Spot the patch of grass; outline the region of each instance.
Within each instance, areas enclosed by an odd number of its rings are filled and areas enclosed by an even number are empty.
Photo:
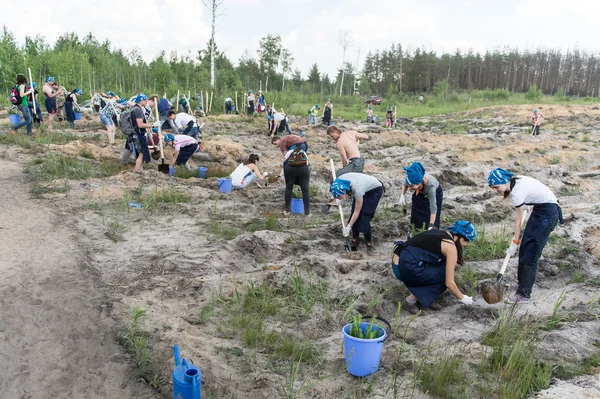
[[[216,178],[229,177],[233,171],[229,168],[227,168],[219,166],[212,166],[214,167],[209,167],[207,170],[207,178],[218,177]]]
[[[476,290],[478,283],[478,277],[476,273],[475,269],[469,266],[462,266],[458,273],[456,274],[457,284],[461,286],[464,290],[468,296],[473,296]]]
[[[590,137],[588,133],[584,133],[582,137],[581,142],[588,142],[590,141]]]
[[[548,161],[549,164],[554,165],[559,164],[561,162],[561,158],[558,156],[552,156]]]
[[[107,237],[114,242],[124,241],[123,233],[127,232],[127,227],[123,225],[117,221],[111,221],[108,225],[108,230],[103,234]]]
[[[581,190],[580,186],[576,185],[578,186],[568,187],[564,187],[558,192],[563,196],[576,196],[581,194]]]
[[[571,283],[580,283],[584,281],[585,279],[585,275],[583,271],[581,270],[576,270],[572,276],[571,279]]]
[[[90,159],[94,159],[93,154],[86,148],[80,150],[79,155],[80,157]]]
[[[54,144],[63,145],[73,141],[81,139],[75,135],[67,133],[48,132],[43,134],[38,135],[35,140],[38,144]]]
[[[551,330],[556,329],[559,325],[561,323],[565,320],[565,317],[560,313],[560,309],[562,305],[566,299],[565,293],[566,289],[563,289],[556,302],[553,309],[553,313],[550,317],[547,323],[546,329]]]
[[[34,143],[30,140],[29,136],[21,134],[14,135],[10,134],[0,135],[0,143],[10,145],[10,144],[19,146],[26,149],[30,149],[33,147]]]
[[[454,357],[443,357],[432,364],[421,365],[417,372],[417,377],[421,384],[423,391],[432,395],[445,399],[464,398],[468,398],[468,381],[467,374],[464,367],[464,359],[458,356]]]
[[[547,150],[538,148],[536,148],[538,147],[534,148],[534,152],[539,153],[537,154],[542,154],[542,155],[547,153]]]
[[[193,178],[197,178],[198,176],[198,171],[194,169],[188,170],[182,165],[176,167],[175,175],[173,176],[180,178],[186,179]]]
[[[82,180],[94,177],[104,177],[105,175],[102,171],[95,168],[93,164],[86,160],[79,160],[78,158],[57,153],[50,152],[47,156],[43,158],[41,163],[32,166],[31,173],[40,180],[52,181],[59,179],[63,179]]]
[[[202,308],[200,312],[199,319],[199,323],[201,324],[205,324],[209,321],[213,314],[215,305],[216,299],[215,297],[211,297],[210,302],[205,305]]]
[[[147,315],[147,311],[141,308],[137,307],[131,310],[128,328],[122,338],[122,342],[129,353],[133,356],[135,365],[140,376],[145,376],[149,369],[153,355],[148,347],[146,336],[142,329],[144,321]]]
[[[220,220],[215,219],[210,222],[207,229],[209,233],[219,238],[227,240],[231,240],[235,238],[239,235],[243,233],[243,231],[235,227],[229,226],[224,220],[220,219]]]
[[[503,258],[508,247],[511,235],[504,225],[501,231],[492,233],[488,233],[484,227],[478,233],[477,237],[465,248],[464,255],[465,260],[472,261],[481,261],[498,259]]]

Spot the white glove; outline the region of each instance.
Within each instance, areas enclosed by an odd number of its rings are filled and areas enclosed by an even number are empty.
[[[507,248],[506,254],[511,256],[511,257],[515,255],[517,251],[518,247],[518,244],[515,244],[513,241],[508,249]]]
[[[465,295],[463,295],[463,298],[458,301],[466,305],[472,305],[473,303],[473,298],[469,296]]]
[[[268,172],[264,172],[263,175],[264,179],[265,178],[269,175]]]
[[[400,201],[399,202],[400,206],[405,206],[406,204],[406,197],[405,195],[401,195]]]
[[[348,224],[346,227],[345,231],[346,233],[346,235],[350,235],[352,231],[352,225]]]
[[[432,224],[428,229],[428,231],[434,229],[435,228]]]

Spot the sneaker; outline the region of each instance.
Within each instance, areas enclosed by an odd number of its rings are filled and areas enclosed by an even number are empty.
[[[366,243],[367,251],[367,252],[372,253],[376,252],[375,251],[375,249],[372,242],[370,243]]]
[[[414,304],[412,304],[408,302],[406,300],[402,302],[401,308],[403,309],[414,315],[418,314],[420,311],[416,303]]]
[[[426,308],[419,302],[417,302],[417,304],[419,308],[427,310],[438,311],[442,310],[442,306],[439,303],[435,302],[431,303],[431,305],[427,308]]]
[[[285,216],[289,216],[290,215],[290,211],[286,211],[288,210],[284,211],[283,213]]]
[[[531,303],[531,300],[528,298],[526,298],[517,294],[513,295],[515,296],[509,297],[505,300],[506,305],[507,304],[508,304],[526,305]]]

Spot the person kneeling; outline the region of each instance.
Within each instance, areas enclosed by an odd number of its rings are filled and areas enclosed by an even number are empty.
[[[257,179],[264,180],[267,174],[266,172],[264,177],[260,172],[257,165],[256,165],[259,160],[259,156],[256,154],[251,154],[246,161],[242,163],[232,172],[230,176],[232,180],[232,187],[235,189],[242,189],[246,187]]]
[[[459,220],[445,230],[430,230],[416,235],[405,242],[400,241],[396,245],[392,259],[392,269],[396,278],[403,282],[411,294],[401,306],[413,315],[419,312],[418,304],[425,308],[437,309],[431,304],[448,289],[465,305],[471,305],[473,301],[472,297],[462,294],[454,281],[454,273],[456,264],[464,265],[463,248],[477,237],[476,228],[469,221]],[[441,309],[438,304],[437,310]]]
[[[175,152],[170,163],[171,168],[177,165],[185,165],[186,169],[191,170],[188,161],[198,148],[198,144],[193,137],[185,135],[179,135],[167,134],[164,138],[164,143],[168,146],[174,148]]]

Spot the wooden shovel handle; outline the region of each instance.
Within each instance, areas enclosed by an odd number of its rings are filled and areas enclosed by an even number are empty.
[[[340,215],[343,233],[344,237],[347,237],[347,235],[345,223],[343,213],[342,205],[340,204],[339,203],[338,207]],[[332,176],[334,180],[336,179],[336,175],[334,161],[330,157],[330,165]]]
[[[503,275],[505,272],[509,261],[511,256],[508,253],[505,257],[505,258],[500,270],[499,275]],[[527,210],[524,210],[523,213],[521,222],[521,226],[522,226],[526,218],[527,214]],[[512,243],[512,239],[511,237],[511,241]]]

